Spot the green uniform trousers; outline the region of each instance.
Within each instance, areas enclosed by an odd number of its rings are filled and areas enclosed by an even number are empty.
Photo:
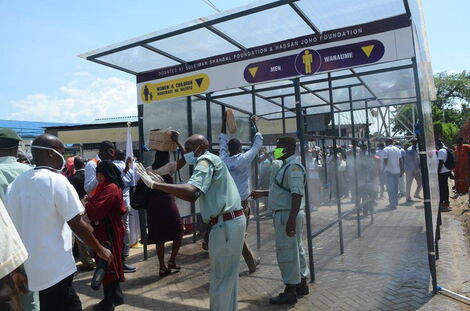
[[[243,215],[228,221],[223,221],[222,216],[219,216],[218,223],[212,226],[209,238],[210,272],[210,287],[209,291],[210,301],[210,310],[219,311],[237,311],[237,302],[239,282],[239,270],[246,225],[246,217]]]
[[[282,278],[285,284],[299,284],[301,278],[306,278],[309,272],[308,269],[305,256],[305,252],[302,245],[302,236],[305,219],[305,214],[303,210],[299,211],[296,220],[296,235],[292,237],[288,237],[286,233],[286,225],[290,214],[290,210],[279,210],[274,212],[273,223],[274,221],[275,236],[276,252],[278,264],[280,269]]]

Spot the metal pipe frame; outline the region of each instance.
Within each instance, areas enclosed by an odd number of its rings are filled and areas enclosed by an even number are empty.
[[[192,111],[192,100],[191,96],[187,96],[187,115],[188,133],[188,137],[189,137],[194,134],[193,133]],[[193,230],[193,234],[192,239],[194,244],[196,241],[196,211],[195,202],[191,202],[190,205],[190,209],[192,217]],[[189,171],[189,175],[190,177],[193,173],[193,166],[189,165],[188,164]]]
[[[337,141],[335,137],[333,140],[333,155],[335,163],[333,171],[334,171],[336,199],[337,203],[338,223],[339,234],[340,244],[340,254],[344,254],[343,226],[342,223],[342,219],[341,202],[339,192],[340,191],[339,187],[339,183],[338,168],[336,164],[338,160],[337,155]],[[331,74],[329,71],[328,76],[328,84],[330,88],[329,93],[330,102],[334,102],[333,97],[333,90],[331,89],[332,85]],[[333,134],[335,131],[335,122],[333,105],[330,105],[331,121],[331,127]]]
[[[356,149],[357,145],[355,140],[352,140],[353,153],[354,163],[353,172],[354,170],[354,181],[355,201],[355,205],[357,212],[357,236],[360,238],[361,234],[360,209],[359,208],[360,201],[359,192],[358,180],[357,167],[357,151]],[[356,138],[354,123],[354,114],[352,98],[352,93],[351,88],[348,88],[348,94],[350,101],[350,114],[351,122],[352,138]]]
[[[304,138],[305,126],[303,120],[301,103],[300,88],[299,77],[293,80],[295,94],[296,110],[297,124],[297,128],[299,139],[300,150],[301,156],[301,161],[304,168],[307,168],[306,161],[306,153],[305,146],[306,142]],[[308,245],[309,265],[311,277],[311,282],[315,282],[315,274],[314,265],[313,250],[312,239],[310,238],[311,234],[311,215],[309,197],[308,178],[305,178],[305,190],[304,199],[306,220],[307,232],[307,236],[309,237],[307,241]]]
[[[367,126],[366,129],[366,133],[365,137],[367,141],[369,157],[371,157],[373,156],[371,152],[370,132],[369,125],[369,112],[368,101],[365,101],[366,122]],[[374,205],[373,203],[371,206],[370,214],[371,220],[371,224],[375,223],[374,222],[374,214],[375,210]]]
[[[141,236],[141,239],[143,243],[143,248],[144,260],[148,260],[147,237],[147,225],[146,210],[139,210],[138,212],[139,216],[139,220]],[[139,143],[139,160],[143,162],[143,147],[145,143],[144,140],[143,117],[143,105],[138,105],[138,121]]]
[[[207,93],[205,97],[206,97],[206,113],[207,129],[207,133],[206,137],[209,143],[209,150],[213,149],[212,148],[212,131],[211,112],[211,93]]]
[[[421,101],[421,93],[416,59],[414,56],[412,59],[416,94],[418,101],[417,105],[419,122],[419,135],[417,135],[419,147],[420,164],[421,168],[424,199],[424,208],[426,228],[426,233],[428,253],[428,260],[432,279],[433,293],[437,293],[436,257],[434,245],[432,211],[429,178],[429,173],[427,163],[426,142],[424,122],[424,114]]]
[[[256,221],[257,243],[258,250],[261,246],[260,225],[260,220],[259,201],[255,199],[256,215]],[[252,102],[252,111],[253,115],[256,115],[256,92],[254,84],[251,88]],[[258,190],[258,162],[259,161],[255,160],[252,165],[254,165],[254,174],[255,172],[254,181],[254,188]],[[250,128],[252,143],[254,143],[255,135],[256,134],[254,128],[253,128],[250,123]]]

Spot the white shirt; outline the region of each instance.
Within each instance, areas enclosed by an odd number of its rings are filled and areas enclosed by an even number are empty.
[[[29,256],[24,265],[28,279],[30,291],[39,291],[48,288],[76,272],[75,262],[72,253],[72,232],[67,222],[79,214],[83,213],[84,209],[75,190],[65,176],[46,169],[33,169],[18,176],[13,183],[9,185],[6,196],[6,207],[28,252]]]
[[[312,158],[309,162],[308,168],[309,170],[309,178],[312,179],[319,179],[320,177],[320,176],[319,172],[322,166],[320,160],[315,159],[317,158]]]
[[[385,172],[388,172],[394,174],[400,174],[400,159],[402,158],[402,154],[400,149],[395,146],[391,145],[384,148],[384,156],[383,154],[384,159],[387,159],[387,163],[384,169]]]
[[[97,165],[94,161],[90,159],[87,163],[85,167],[85,177],[84,188],[87,193],[91,192],[95,189],[98,184],[98,182],[96,178],[96,169]],[[99,161],[101,161],[101,160],[97,154],[95,158]]]
[[[380,169],[384,168],[383,167],[384,159],[384,151],[383,149],[379,149],[376,151],[376,155],[380,158]]]
[[[123,199],[126,206],[127,207],[131,206],[130,205],[130,187],[134,186],[134,180],[135,176],[134,171],[130,168],[125,174],[124,172],[125,166],[126,168],[126,164],[124,161],[120,160],[114,160],[113,162],[115,166],[119,169],[121,173],[121,177],[124,185],[123,194]]]
[[[438,152],[438,161],[442,161],[441,160],[445,163],[445,162],[447,159],[447,151],[444,146],[443,149],[442,147]],[[439,174],[450,172],[450,168],[449,170],[445,165],[442,165],[442,167],[439,172]]]
[[[27,252],[11,219],[1,200],[0,201],[0,245],[1,249],[0,254],[0,279],[9,274],[22,264],[23,264],[28,257]]]

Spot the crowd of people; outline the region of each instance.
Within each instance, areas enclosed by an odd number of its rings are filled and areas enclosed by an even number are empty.
[[[235,137],[229,140],[226,117],[222,122],[218,155],[209,149],[209,143],[203,135],[192,135],[181,145],[177,131],[170,135],[178,147],[180,158],[171,162],[169,151],[156,151],[153,163],[146,167],[108,141],[103,141],[96,156],[88,161],[79,156],[64,159],[65,146],[57,137],[47,134],[37,137],[31,144],[32,166],[24,155],[18,155],[20,137],[10,129],[0,129],[0,243],[0,310],[82,310],[81,303],[73,285],[74,274],[77,270],[72,245],[77,247],[82,270],[102,271],[103,298],[93,310],[112,310],[126,301],[120,283],[125,280],[124,274],[135,272],[137,268],[127,263],[130,246],[138,246],[140,227],[137,208],[147,210],[147,243],[156,245],[160,278],[182,268],[177,264],[177,256],[183,239],[184,227],[175,198],[190,202],[199,201],[202,220],[208,224],[204,241],[210,256],[209,296],[211,310],[237,310],[240,259],[244,257],[250,273],[255,272],[260,261],[248,245],[246,232],[254,200],[264,198],[273,216],[276,256],[285,290],[268,301],[273,305],[296,304],[299,298],[309,294],[307,279],[309,273],[302,241],[305,218],[305,187],[308,181],[310,202],[315,208],[331,201],[349,198],[358,204],[364,215],[374,212],[375,200],[388,193],[388,208],[396,209],[402,196],[409,202],[421,198],[422,182],[420,156],[417,139],[412,139],[404,145],[389,139],[377,144],[377,150],[369,149],[367,145],[318,148],[311,148],[307,169],[302,165],[296,154],[298,144],[295,137],[279,137],[272,153],[263,146],[263,135],[258,131],[255,116],[251,121],[255,133],[251,147],[243,153],[241,141]],[[454,149],[450,149],[439,139],[436,152],[441,212],[450,211],[448,178],[456,180],[454,188],[457,195],[468,194],[470,146],[460,139]],[[174,183],[173,176],[186,165],[194,166],[188,183]],[[260,169],[258,189],[251,189],[252,163],[256,160]],[[165,243],[172,241],[171,256],[165,261]],[[417,184],[412,196],[412,181]]]

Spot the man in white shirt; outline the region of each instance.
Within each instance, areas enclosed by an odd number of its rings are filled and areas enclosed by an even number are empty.
[[[113,143],[109,141],[100,142],[99,151],[96,157],[87,162],[85,169],[85,181],[84,188],[87,193],[92,194],[97,186],[98,182],[96,178],[96,168],[98,163],[103,160],[114,160],[115,154],[115,147]]]
[[[123,259],[123,268],[125,273],[131,273],[136,271],[136,267],[126,264],[126,260],[129,255],[130,243],[130,229],[129,224],[130,200],[130,190],[134,185],[135,174],[132,168],[132,158],[127,159],[125,158],[126,154],[123,150],[117,150],[115,158],[117,158],[113,162],[116,167],[120,170],[124,186],[123,193],[123,199],[127,210],[126,214],[122,216],[125,228],[124,244],[122,253]]]
[[[238,139],[234,138],[227,143],[227,123],[226,116],[223,117],[221,132],[219,136],[220,152],[220,157],[227,167],[231,175],[234,180],[240,195],[242,205],[247,221],[247,227],[251,211],[249,205],[248,199],[251,193],[249,179],[251,168],[251,164],[258,154],[263,144],[263,136],[257,129],[255,120],[256,116],[252,117],[251,120],[256,130],[252,147],[247,151],[242,154],[242,147],[241,143]],[[250,273],[254,273],[259,262],[259,259],[256,259],[245,238],[242,254],[247,264]]]
[[[404,174],[402,174],[399,179],[399,187],[398,185],[399,191],[399,198],[404,197],[406,196],[405,183],[405,179]],[[403,164],[404,162],[406,153],[402,146],[402,143],[400,142],[396,142],[395,145],[400,151],[401,153]]]
[[[65,162],[63,156],[64,146],[58,138],[52,135],[44,134],[35,139],[31,146],[34,161],[37,166],[32,170],[25,172],[18,176],[8,188],[6,196],[6,206],[12,220],[25,246],[29,256],[24,265],[28,279],[30,291],[39,291],[40,310],[81,310],[81,302],[72,285],[73,278],[76,268],[72,252],[72,232],[106,261],[112,261],[113,257],[110,251],[101,245],[93,236],[91,226],[81,217],[84,210],[77,193],[66,177],[60,174]]]
[[[387,186],[387,190],[389,198],[389,208],[394,209],[398,206],[398,187],[399,179],[403,174],[404,171],[402,154],[400,149],[393,145],[393,139],[386,139],[385,144],[387,145],[384,149],[384,170]]]
[[[0,310],[6,310],[18,311],[23,310],[21,302],[20,296],[27,293],[27,280],[23,271],[19,267],[24,263],[28,256],[27,252],[9,216],[1,200],[0,201],[0,244],[1,248],[0,257]]]
[[[451,169],[447,168],[445,164],[447,160],[448,154],[447,148],[444,144],[442,140],[438,140],[436,146],[438,150],[438,154],[437,158],[439,162],[438,163],[438,177],[440,200],[439,205],[442,212],[447,212],[451,211],[449,204],[449,193],[448,180],[451,175]]]

